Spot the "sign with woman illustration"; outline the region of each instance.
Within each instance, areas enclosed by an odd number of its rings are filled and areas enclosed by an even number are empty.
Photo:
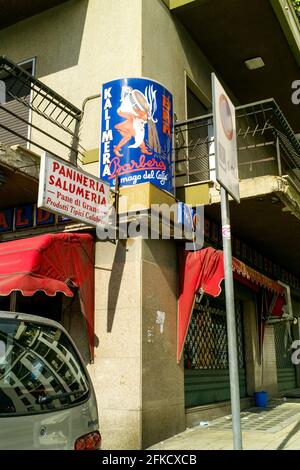
[[[172,95],[160,84],[151,80],[142,78],[127,78],[112,81],[103,85],[102,94],[102,118],[100,152],[100,178],[108,182],[114,187],[116,177],[118,177],[120,186],[126,186],[149,182],[164,190],[173,193],[172,131],[173,121],[173,110]]]

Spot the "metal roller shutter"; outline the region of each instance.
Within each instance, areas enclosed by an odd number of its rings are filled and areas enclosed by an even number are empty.
[[[210,403],[222,401],[230,399],[229,364],[226,319],[226,312],[224,304],[221,300],[205,296],[200,304],[195,303],[195,306],[185,344],[185,403],[186,407],[192,407]],[[240,397],[246,396],[246,380],[244,354],[244,344],[242,320],[242,306],[240,302],[236,302],[237,335],[240,387]]]

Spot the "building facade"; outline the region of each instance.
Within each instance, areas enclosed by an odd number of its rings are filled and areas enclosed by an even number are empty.
[[[94,317],[86,329],[81,286],[75,286],[71,300],[61,294],[51,297],[38,292],[31,296],[1,292],[0,308],[43,314],[62,322],[76,342],[88,366],[96,391],[104,449],[140,449],[171,436],[204,419],[228,412],[230,399],[224,288],[218,297],[207,295],[196,298],[181,360],[177,363],[180,279],[185,269],[178,256],[184,242],[173,239],[146,239],[140,236],[115,240],[100,240],[95,229],[82,223],[37,210],[39,159],[44,152],[72,161],[88,173],[99,176],[99,160],[102,84],[116,79],[144,77],[164,85],[174,97],[174,168],[176,192],[171,194],[147,183],[120,188],[119,213],[141,202],[148,216],[151,204],[173,205],[178,200],[192,207],[204,205],[204,246],[221,250],[219,185],[215,182],[214,165],[211,72],[217,73],[236,107],[241,204],[230,203],[233,237],[233,254],[240,264],[235,269],[235,288],[241,403],[246,408],[252,401],[254,392],[264,389],[272,396],[299,385],[298,369],[291,361],[291,341],[299,338],[298,324],[292,318],[300,316],[299,224],[300,212],[299,174],[300,143],[296,133],[300,133],[299,108],[292,100],[293,84],[299,77],[300,51],[300,29],[288,0],[257,0],[239,5],[233,0],[219,1],[217,11],[213,1],[177,0],[57,0],[40,9],[30,5],[23,13],[12,12],[8,2],[0,27],[0,37],[2,61],[0,95],[0,177],[1,243],[61,232],[92,235],[94,242]],[[278,280],[290,287],[292,307],[287,313],[287,322],[281,312],[276,316],[271,305],[275,294],[286,292]],[[245,61],[259,57],[264,61],[264,67],[250,71]],[[15,64],[19,64],[29,73],[25,77]]]

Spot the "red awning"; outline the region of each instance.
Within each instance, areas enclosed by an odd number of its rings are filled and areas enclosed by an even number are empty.
[[[215,297],[219,295],[221,291],[221,283],[224,278],[224,270],[223,251],[209,247],[195,252],[182,250],[179,252],[180,288],[179,294],[178,313],[177,358],[178,363],[181,357],[184,344],[193,308],[196,293],[200,291]],[[276,294],[277,301],[276,305],[279,309],[283,304],[284,288],[276,282],[256,271],[233,257],[233,270],[235,277],[242,282],[247,281],[248,285],[264,287]],[[274,310],[273,314],[278,315]]]
[[[25,296],[31,296],[38,291],[42,291],[49,296],[53,296],[60,292],[70,297],[74,295],[71,289],[72,286],[77,287],[79,291],[82,312],[86,321],[91,355],[93,358],[94,336],[94,238],[89,234],[60,233],[58,234],[49,234],[8,242],[0,243],[0,296],[7,296],[13,291],[19,291]]]
[[[284,296],[285,292],[283,287],[277,282],[271,279],[250,267],[244,263],[233,257],[232,261],[233,261],[232,265],[233,271],[237,274],[236,278],[242,281],[241,277],[251,282],[252,285],[257,285],[259,289],[259,287],[264,287],[273,292],[279,295]]]
[[[209,247],[195,252],[183,250],[179,251],[179,283],[180,281],[179,294],[177,336],[177,359],[178,363],[180,360],[192,312],[196,293],[200,290],[215,297],[219,295],[221,291],[221,283],[224,278],[223,252]]]

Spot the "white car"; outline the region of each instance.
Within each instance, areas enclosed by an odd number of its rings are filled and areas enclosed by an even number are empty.
[[[89,450],[99,449],[101,445],[96,399],[91,381],[80,355],[68,333],[59,323],[45,318],[25,314],[0,312],[0,449],[58,450],[62,449]]]

